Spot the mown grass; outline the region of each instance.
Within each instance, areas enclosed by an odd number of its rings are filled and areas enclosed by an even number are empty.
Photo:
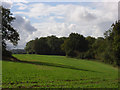
[[[109,65],[104,64],[99,62],[84,60],[76,59],[72,58],[68,58],[64,56],[61,56],[37,55],[17,54],[13,56],[15,57],[22,61],[23,62],[16,62],[6,61],[2,61],[2,87],[5,88],[118,88],[118,69],[113,67]]]

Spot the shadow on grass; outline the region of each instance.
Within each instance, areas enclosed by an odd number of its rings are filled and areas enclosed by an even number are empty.
[[[13,56],[13,60],[9,60],[10,61],[16,62],[25,63],[37,65],[41,65],[48,66],[57,67],[71,69],[84,71],[97,72],[97,71],[88,70],[77,68],[73,66],[71,66],[59,64],[54,63],[42,62],[38,61],[40,62],[32,61],[23,61],[18,59],[14,57]],[[8,60],[7,60],[7,61],[8,61]]]

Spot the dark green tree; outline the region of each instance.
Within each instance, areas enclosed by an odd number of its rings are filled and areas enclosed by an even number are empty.
[[[55,55],[65,55],[64,51],[61,50],[61,44],[65,43],[64,42],[64,39],[66,38],[59,38],[55,36],[50,36],[46,37],[42,37],[38,39],[37,37],[35,40],[29,41],[26,45],[25,50],[28,52],[26,53],[32,54],[36,53],[34,54],[40,54]]]
[[[102,52],[104,52],[105,48],[104,43],[104,38],[102,37],[98,37],[95,42],[94,42],[92,46],[93,48],[93,50],[95,54],[95,58],[98,60],[99,60],[103,59]]]
[[[49,46],[51,50],[51,54],[58,55],[62,55],[63,53],[63,51],[61,49],[61,44],[65,43],[64,42],[64,39],[63,41],[64,38],[59,38],[55,36],[51,35],[53,36],[48,36],[47,39],[48,46]]]
[[[1,28],[2,32],[1,30],[2,34],[2,46],[3,50],[2,48],[3,53],[2,51],[3,56],[8,56],[6,55],[10,56],[10,51],[9,53],[6,49],[6,41],[10,41],[13,45],[17,45],[19,38],[19,34],[18,33],[13,27],[11,23],[12,22],[16,19],[13,17],[11,11],[10,13],[10,9],[2,8],[4,7],[0,6],[1,10],[0,8],[0,12],[2,16],[2,23],[0,23],[1,25],[0,24]]]
[[[103,57],[103,61],[106,63],[113,64],[117,65],[115,63],[115,59],[113,49],[113,39],[112,30],[114,29],[111,28],[105,32],[104,35],[105,38],[104,43],[104,48]]]
[[[64,43],[62,46],[62,48],[66,53],[67,56],[75,57],[76,56],[80,53],[82,53],[88,50],[88,43],[84,36],[77,33],[71,33],[68,38]]]
[[[104,57],[104,61],[108,63],[116,65],[120,65],[120,21],[116,21],[116,22],[112,24],[110,29],[104,33],[105,39],[105,43],[106,47],[105,45]]]
[[[120,21],[116,21],[116,23],[112,25],[113,29],[111,35],[109,35],[113,37],[113,49],[115,57],[116,63],[118,65],[120,65]]]
[[[34,44],[34,49],[37,54],[49,54],[50,50],[50,49],[47,43],[47,38],[46,37],[42,37],[39,39],[35,39],[34,43],[35,45]]]
[[[88,40],[88,50],[85,54],[85,58],[88,59],[95,59],[95,54],[93,46],[94,42],[95,44],[96,39],[94,37],[88,36],[89,37],[86,37],[87,42]]]
[[[27,42],[25,49],[26,50],[28,54],[34,54],[35,53],[34,46],[34,40],[30,40],[32,41]]]

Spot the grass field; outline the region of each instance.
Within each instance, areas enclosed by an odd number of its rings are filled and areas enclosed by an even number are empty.
[[[24,62],[18,62],[2,61],[2,83],[2,87],[5,88],[118,88],[118,69],[113,67],[109,65],[104,64],[99,62],[93,61],[83,60],[71,58],[68,58],[64,56],[58,56],[40,55],[26,55],[18,54],[13,56]]]

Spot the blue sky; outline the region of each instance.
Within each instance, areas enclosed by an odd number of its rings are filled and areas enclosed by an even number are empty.
[[[69,4],[74,5],[82,5],[80,6],[88,7],[93,9],[97,8],[92,4],[94,3],[95,5],[95,2],[39,2],[40,3],[47,5],[53,6],[62,5],[71,5]],[[15,11],[20,12],[20,11],[24,12],[28,12],[28,8],[24,9],[25,10],[20,10],[19,7],[21,6],[15,5],[18,3],[14,3],[12,8],[11,9],[12,12],[17,12]],[[38,21],[37,19],[28,17],[29,16],[22,14],[18,14],[20,15],[27,18],[31,21],[31,23],[41,22],[44,20],[40,20]],[[29,5],[33,4],[37,4],[38,2],[32,2],[28,3],[21,3],[28,6]],[[64,19],[56,19],[58,18],[54,19],[58,22],[64,22]],[[43,16],[43,18],[48,18],[48,16]],[[52,16],[54,16],[54,14],[49,15]],[[15,15],[15,14],[14,13],[14,15]]]

